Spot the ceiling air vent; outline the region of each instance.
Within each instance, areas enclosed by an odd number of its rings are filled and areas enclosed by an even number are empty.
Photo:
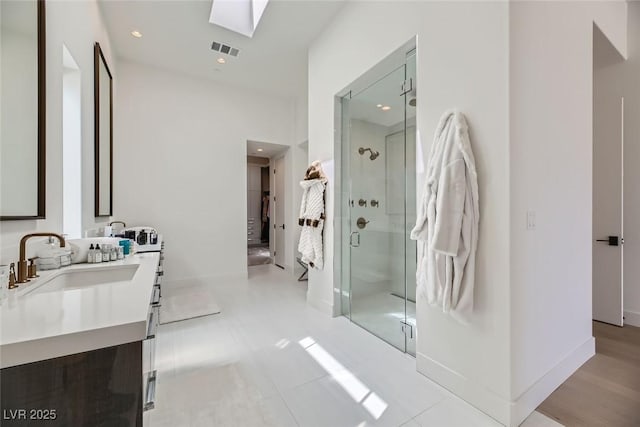
[[[239,49],[231,47],[231,46],[221,43],[214,41],[213,40],[211,47],[211,49],[218,52],[236,57],[239,55]]]

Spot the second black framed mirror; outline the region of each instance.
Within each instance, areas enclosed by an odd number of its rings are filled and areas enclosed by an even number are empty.
[[[95,155],[95,217],[112,216],[113,182],[113,82],[112,75],[100,46],[96,41],[94,48],[94,79]]]

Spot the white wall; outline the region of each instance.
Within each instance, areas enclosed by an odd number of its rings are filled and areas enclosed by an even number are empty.
[[[290,145],[293,137],[293,100],[276,97],[132,63],[122,61],[119,65],[119,78],[116,82],[120,96],[116,99],[115,118],[118,124],[114,133],[114,214],[131,225],[150,225],[156,227],[166,240],[166,276],[168,281],[192,279],[197,281],[212,277],[238,277],[247,275],[246,250],[246,141],[251,140]],[[285,183],[287,194],[292,194],[292,174],[290,170]],[[288,249],[288,268],[292,267],[292,250]],[[287,249],[292,247],[292,233],[288,232]],[[290,196],[287,211],[291,218],[293,210]],[[286,155],[290,166],[292,159],[289,149]],[[287,223],[293,228],[293,221],[290,217]]]
[[[83,229],[94,228],[107,218],[96,220],[94,216],[94,161],[93,70],[93,46],[96,41],[100,43],[106,58],[114,75],[114,82],[118,79],[117,67],[111,51],[109,37],[96,1],[89,0],[80,2],[64,1],[46,1],[46,12],[47,40],[46,47],[46,103],[47,107],[46,130],[46,219],[35,221],[0,221],[0,263],[17,262],[19,240],[22,235],[36,231],[46,231],[61,232],[63,223],[62,212],[63,203],[62,194],[62,135],[63,123],[62,116],[63,104],[62,100],[63,70],[62,45],[66,45],[76,61],[81,71],[82,113],[82,171]],[[114,88],[114,96],[117,100],[117,93]]]
[[[300,93],[295,97],[294,106],[295,124],[293,145],[291,150],[292,152],[293,172],[292,210],[293,226],[293,237],[292,258],[294,265],[295,275],[300,276],[303,271],[302,267],[295,262],[295,258],[299,256],[298,245],[302,227],[297,225],[297,221],[303,192],[298,182],[303,180],[307,167],[314,159],[309,159],[308,146],[308,93],[305,86],[305,90]],[[306,74],[305,79],[305,83],[307,83],[308,76]]]
[[[305,90],[305,92],[299,95],[295,99],[295,118],[294,141],[298,144],[308,141],[308,94]]]
[[[593,26],[594,20],[604,31],[615,26],[612,41],[622,52],[626,47],[626,4],[622,2],[531,2],[511,2],[510,11],[510,185],[510,243],[511,265],[510,283],[511,339],[511,398],[515,403],[512,419],[519,421],[568,376],[595,352],[591,324],[592,248],[592,78]],[[536,212],[536,230],[527,230],[527,211]]]
[[[81,86],[82,84],[81,73],[78,67],[67,48],[63,46],[64,71],[63,76],[63,199],[63,232],[70,238],[82,238],[82,233],[82,116]]]
[[[293,247],[292,247],[295,275],[300,276],[304,270],[294,259],[299,256],[298,245],[302,227],[298,226],[298,221],[303,191],[299,184],[304,178],[307,169],[311,161],[308,154],[308,146],[306,128],[306,116],[305,118],[304,133],[296,136],[296,138],[305,137],[304,142],[296,143],[291,149],[293,157],[293,184],[292,201],[293,199],[292,211],[293,227],[295,227],[293,231]]]
[[[625,148],[624,217],[625,225],[624,236],[625,240],[624,251],[624,309],[625,323],[640,327],[640,265],[637,261],[640,257],[640,189],[638,185],[640,181],[640,169],[638,165],[640,158],[640,120],[640,87],[638,83],[640,74],[640,2],[630,2],[628,20],[629,32],[628,47],[629,51],[628,60],[621,66],[622,70],[617,75],[623,81],[625,98]]]
[[[422,139],[422,153],[428,153],[434,131],[441,114],[454,106],[468,116],[479,175],[481,218],[476,277],[476,311],[471,326],[462,326],[419,299],[417,305],[418,337],[417,356],[418,370],[504,421],[508,421],[509,377],[509,323],[508,238],[505,227],[509,220],[508,187],[508,7],[507,3],[450,2],[356,2],[347,4],[309,50],[309,158],[334,159],[334,96],[387,55],[417,35],[417,68],[418,92],[417,127]],[[334,181],[330,175],[327,201],[329,213],[325,235],[326,266],[322,272],[311,271],[308,298],[309,303],[330,314],[334,308],[333,288],[340,285],[333,281],[333,232]],[[418,193],[422,190],[423,176],[418,176]]]

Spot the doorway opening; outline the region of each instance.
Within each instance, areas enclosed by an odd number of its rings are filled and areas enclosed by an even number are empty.
[[[623,327],[623,288],[624,284],[623,265],[624,193],[623,189],[624,173],[623,163],[624,149],[623,119],[624,115],[624,90],[615,65],[625,60],[597,26],[593,26],[593,200],[592,227],[593,239],[592,264],[592,315],[594,320]]]
[[[336,182],[341,199],[336,205],[336,224],[339,228],[334,257],[336,278],[341,284],[341,309],[344,316],[404,352],[415,355],[416,347],[416,242],[410,239],[410,231],[416,221],[416,120],[417,94],[415,41],[411,41],[378,64],[350,85],[339,99],[341,138],[336,141],[335,153],[340,153],[339,172]]]
[[[284,264],[280,257],[284,256],[285,227],[284,214],[285,191],[284,186],[284,154],[288,148],[287,146],[254,141],[247,141],[247,252],[248,266],[274,264],[282,267]]]
[[[268,264],[272,263],[271,251],[269,247],[270,237],[270,190],[269,159],[260,157],[247,156],[247,228],[248,266]]]

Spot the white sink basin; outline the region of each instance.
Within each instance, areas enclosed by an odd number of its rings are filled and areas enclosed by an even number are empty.
[[[50,292],[54,291],[79,289],[106,284],[113,284],[117,282],[124,282],[132,280],[139,266],[138,264],[131,264],[129,265],[105,266],[89,268],[63,270],[51,277],[45,279],[41,284],[33,283],[33,289],[26,290],[25,294],[30,293],[35,293]]]

